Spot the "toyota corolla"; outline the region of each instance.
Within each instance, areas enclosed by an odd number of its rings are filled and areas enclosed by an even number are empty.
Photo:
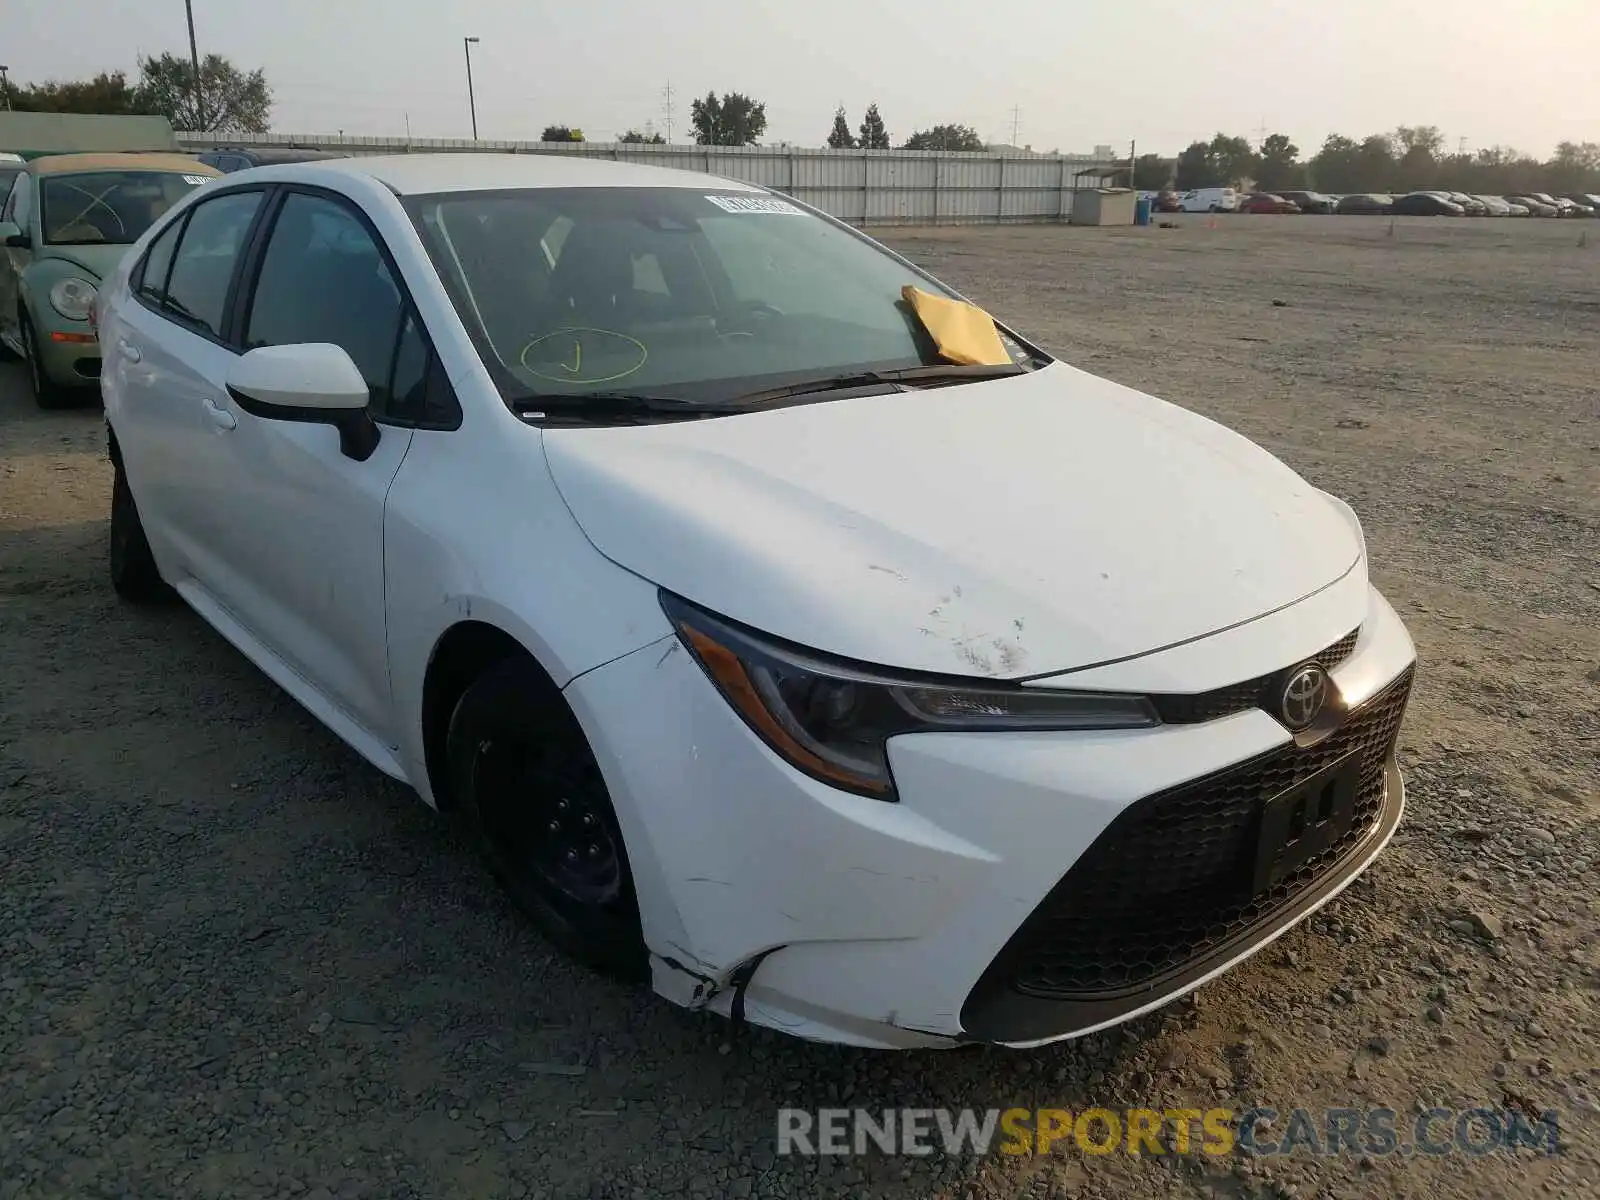
[[[877,242],[803,204],[754,186],[678,171],[550,156],[420,155],[347,159],[246,169],[185,197],[141,239],[97,298],[112,463],[110,582],[130,603],[179,596],[358,753],[464,823],[511,897],[554,944],[597,968],[647,980],[669,1000],[821,1040],[885,1047],[1044,1043],[1122,1022],[1174,999],[1251,955],[1331,898],[1373,861],[1400,822],[1404,794],[1394,752],[1416,658],[1407,630],[1372,584],[1357,515],[1254,444],[1196,413],[1072,368]]]

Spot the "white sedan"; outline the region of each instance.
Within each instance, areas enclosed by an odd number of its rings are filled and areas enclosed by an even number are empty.
[[[110,543],[111,582],[131,602],[175,593],[368,761],[466,822],[507,891],[555,944],[596,967],[645,979],[670,1000],[821,1040],[885,1047],[1040,1043],[1113,1025],[1171,1001],[1260,949],[1350,883],[1391,838],[1404,804],[1394,751],[1416,657],[1404,625],[1372,585],[1357,516],[1249,441],[1196,414],[1059,362],[904,260],[841,223],[760,188],[692,173],[562,157],[461,155],[351,158],[244,170],[190,194],[140,240],[96,299],[114,480]]]

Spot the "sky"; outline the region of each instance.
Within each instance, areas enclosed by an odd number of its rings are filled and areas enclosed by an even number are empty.
[[[593,0],[574,5],[510,0],[194,0],[198,48],[264,71],[274,91],[273,130],[281,133],[471,135],[462,38],[471,36],[479,137],[534,140],[548,123],[572,125],[597,142],[647,122],[666,133],[665,88],[674,90],[672,141],[690,141],[689,101],[710,91],[742,91],[767,104],[767,142],[821,145],[841,102],[854,129],[868,103],[876,101],[896,145],[915,129],[946,122],[971,125],[990,143],[1015,140],[1041,151],[1089,153],[1097,144],[1171,154],[1220,130],[1258,140],[1262,131],[1288,133],[1308,158],[1330,132],[1358,137],[1404,125],[1438,125],[1450,149],[1508,145],[1546,157],[1560,140],[1600,141],[1600,3],[1595,0],[1063,0],[804,0],[800,2]],[[92,21],[70,18],[62,0],[6,0],[0,52],[14,85],[135,67],[139,54],[188,51],[183,0],[129,0],[98,6]]]

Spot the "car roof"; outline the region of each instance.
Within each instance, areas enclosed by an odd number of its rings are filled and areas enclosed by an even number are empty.
[[[220,177],[222,172],[193,158],[174,153],[128,153],[90,153],[45,155],[32,160],[26,165],[29,172],[38,175],[74,172],[122,171],[168,171]]]
[[[452,153],[357,156],[300,163],[273,171],[282,178],[291,173],[302,178],[337,175],[371,177],[401,195],[504,189],[594,187],[711,189],[756,192],[764,190],[749,184],[685,170],[598,159],[584,155],[537,153],[525,154],[460,152]]]

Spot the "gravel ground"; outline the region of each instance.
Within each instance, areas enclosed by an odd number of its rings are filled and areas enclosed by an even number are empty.
[[[1254,961],[1136,1026],[1041,1051],[887,1055],[814,1047],[686,1012],[565,965],[515,918],[447,824],[355,757],[185,609],[135,613],[115,603],[103,570],[109,479],[98,410],[39,414],[13,365],[0,374],[0,1197],[610,1197],[1287,1197],[1580,1195],[1600,1192],[1597,832],[1600,772],[1600,226],[1580,248],[1581,222],[1387,220],[1190,217],[1169,230],[987,229],[893,230],[885,238],[1078,365],[1186,404],[1241,429],[1356,506],[1365,520],[1377,579],[1413,628],[1423,665],[1401,747],[1412,803],[1396,842],[1361,883]],[[1236,1156],[800,1159],[773,1155],[777,1106],[1386,1106],[1513,1106],[1561,1114],[1563,1155],[1252,1159]]]

